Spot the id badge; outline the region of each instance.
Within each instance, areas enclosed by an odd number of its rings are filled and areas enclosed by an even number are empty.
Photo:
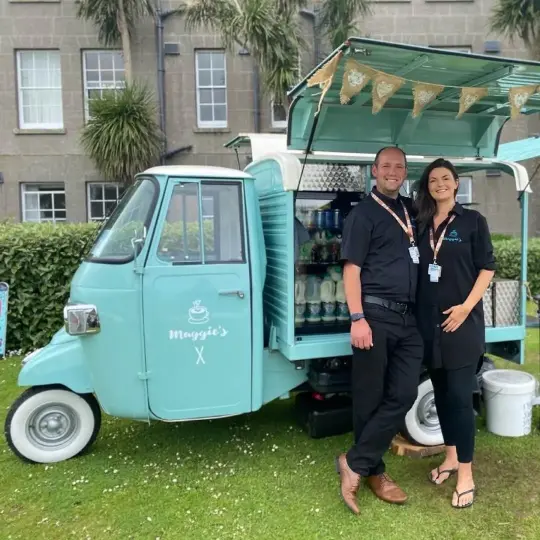
[[[420,258],[419,251],[417,246],[410,246],[409,249],[410,256],[414,264],[419,264],[420,260]]]
[[[441,266],[440,266],[436,264],[430,264],[428,267],[428,272],[430,279],[431,282],[438,282],[441,275]]]

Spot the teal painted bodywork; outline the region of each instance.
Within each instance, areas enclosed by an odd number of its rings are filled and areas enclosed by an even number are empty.
[[[93,385],[90,371],[86,363],[81,339],[67,334],[64,329],[60,329],[55,335],[47,346],[34,352],[22,368],[18,377],[18,385],[23,386],[39,386],[55,384],[60,384],[78,393],[88,393],[93,391]]]

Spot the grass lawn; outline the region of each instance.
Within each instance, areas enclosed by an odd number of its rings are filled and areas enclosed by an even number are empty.
[[[410,503],[400,508],[381,502],[365,489],[359,496],[362,513],[358,518],[347,511],[338,496],[338,478],[333,468],[333,456],[348,447],[351,435],[311,441],[294,423],[291,402],[278,401],[251,415],[218,421],[180,424],[157,423],[148,425],[105,417],[100,436],[86,456],[51,466],[23,464],[9,451],[3,438],[0,442],[0,539],[190,539],[337,539],[342,538],[385,539],[540,539],[540,412],[535,410],[533,434],[519,439],[500,438],[487,433],[479,419],[476,460],[477,502],[472,508],[460,511],[450,508],[453,481],[442,487],[431,486],[426,477],[428,470],[438,464],[440,457],[418,460],[387,455],[388,470],[410,494]],[[3,426],[8,407],[21,391],[16,387],[19,359],[0,361],[0,420]],[[539,377],[540,368],[538,329],[528,329],[527,370]]]

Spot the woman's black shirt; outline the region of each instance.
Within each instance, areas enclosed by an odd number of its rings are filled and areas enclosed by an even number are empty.
[[[457,369],[477,362],[485,349],[485,329],[483,305],[482,300],[475,306],[461,326],[454,332],[443,332],[440,326],[448,316],[442,313],[449,308],[464,303],[472,289],[481,270],[495,270],[495,261],[489,229],[485,218],[477,211],[463,208],[460,204],[456,203],[448,218],[441,223],[434,235],[435,246],[451,215],[456,215],[448,227],[436,261],[441,267],[441,274],[438,282],[430,282],[428,268],[434,258],[429,239],[429,227],[420,227],[419,243],[420,259],[419,277],[416,308],[419,329],[425,341],[425,362],[429,368]]]

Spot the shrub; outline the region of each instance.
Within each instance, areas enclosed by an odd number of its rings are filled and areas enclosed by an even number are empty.
[[[69,296],[69,289],[71,278],[92,244],[98,229],[97,224],[69,224],[61,225],[24,223],[26,224],[0,224],[0,243],[2,254],[0,258],[0,280],[9,284],[8,320],[6,341],[7,349],[27,351],[45,345],[63,323],[63,315],[62,310]]]
[[[512,239],[493,240],[494,249],[497,262],[497,268],[496,277],[510,279],[519,279],[520,275],[521,257],[521,240],[513,237]],[[528,243],[528,263],[527,267],[528,273],[528,283],[533,294],[540,294],[540,238],[531,238]]]

